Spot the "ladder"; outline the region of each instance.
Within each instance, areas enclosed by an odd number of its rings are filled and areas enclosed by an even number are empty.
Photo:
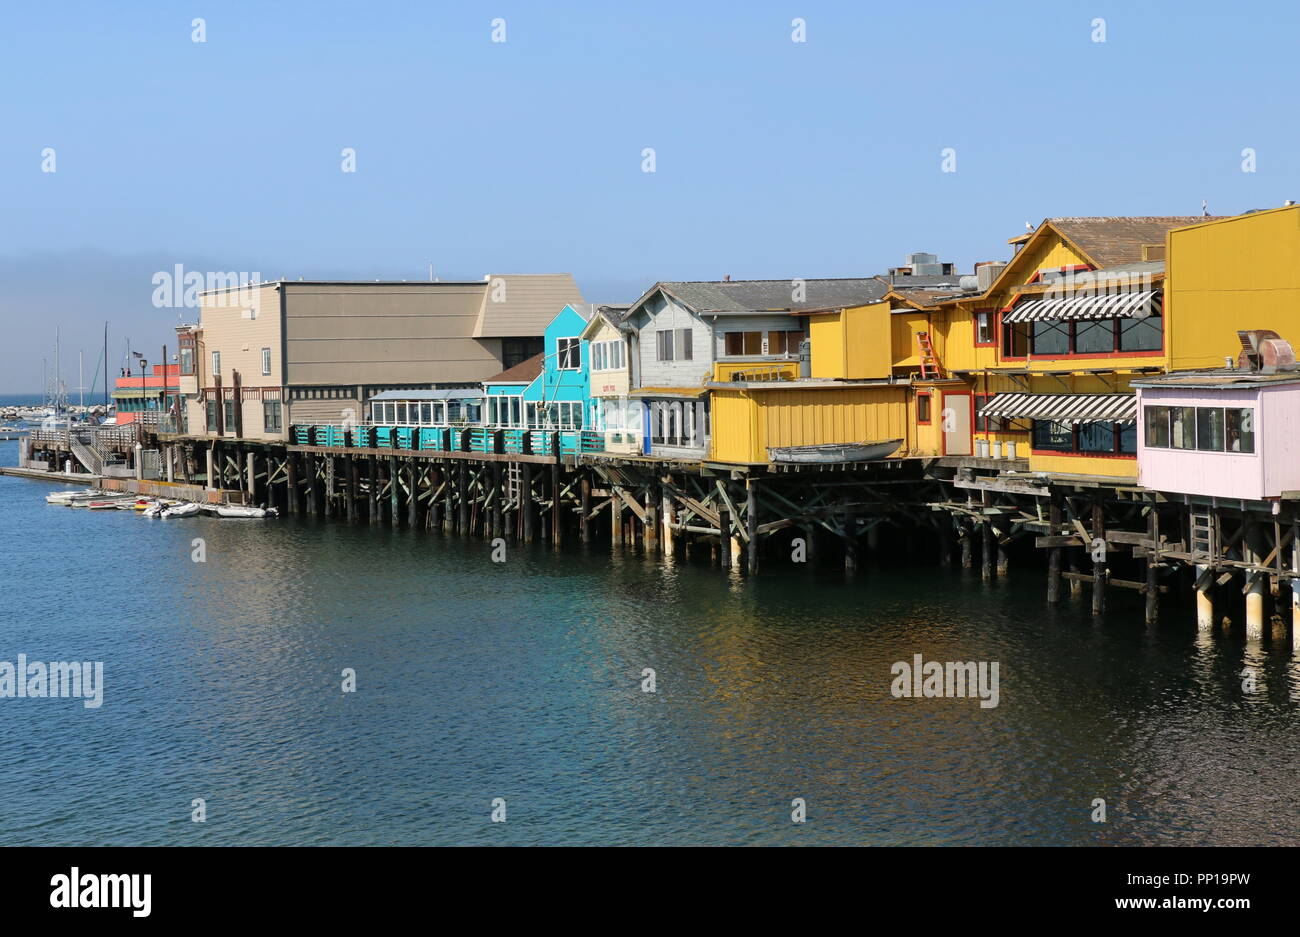
[[[942,379],[942,369],[934,352],[931,340],[928,331],[917,331],[916,336],[918,345],[922,379],[929,380]]]
[[[1190,530],[1189,541],[1190,551],[1193,555],[1213,558],[1217,553],[1217,534],[1213,514],[1207,510],[1193,509],[1190,514]]]
[[[523,503],[521,498],[522,474],[520,463],[508,463],[505,481],[505,490],[506,502],[517,507]]]

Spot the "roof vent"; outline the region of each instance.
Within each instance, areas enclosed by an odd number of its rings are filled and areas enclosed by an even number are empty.
[[[1265,374],[1296,369],[1296,356],[1290,343],[1282,339],[1275,331],[1264,329],[1255,330],[1239,330],[1238,334],[1242,349],[1238,357],[1238,367],[1242,369]]]

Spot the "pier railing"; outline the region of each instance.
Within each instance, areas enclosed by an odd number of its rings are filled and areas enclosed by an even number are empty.
[[[496,428],[481,426],[400,426],[365,424],[291,424],[290,441],[292,445],[406,451],[424,450],[492,454],[549,455],[564,454],[597,453],[605,451],[605,433],[600,431],[510,428]]]

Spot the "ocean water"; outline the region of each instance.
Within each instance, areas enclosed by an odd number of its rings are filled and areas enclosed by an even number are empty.
[[[7,595],[0,616],[0,659],[103,661],[105,698],[97,710],[71,699],[0,699],[0,844],[1280,844],[1300,841],[1294,798],[1300,767],[1300,667],[1283,641],[1251,646],[1233,635],[1198,636],[1189,611],[1171,606],[1159,627],[1145,628],[1135,603],[1117,595],[1110,616],[1095,622],[1079,599],[1051,609],[1043,601],[1041,571],[1027,567],[992,585],[961,569],[870,565],[851,581],[834,571],[772,568],[754,580],[687,563],[667,563],[608,551],[510,547],[506,564],[492,563],[485,541],[305,520],[148,520],[124,511],[90,512],[46,505],[50,484],[0,476],[0,570]],[[985,709],[972,699],[894,699],[890,666],[920,653],[925,659],[999,662],[999,706]],[[806,802],[807,823],[791,823],[793,799]],[[1259,692],[1243,694],[1241,672],[1254,670]],[[658,692],[642,692],[643,669],[654,668]],[[505,799],[507,823],[490,822],[495,799]],[[1107,822],[1092,823],[1094,798],[1106,800]],[[341,692],[344,668],[356,671],[356,693]],[[0,463],[13,464],[16,444],[0,442]],[[206,822],[191,821],[194,799],[206,801]],[[205,542],[206,563],[192,562],[196,538]]]

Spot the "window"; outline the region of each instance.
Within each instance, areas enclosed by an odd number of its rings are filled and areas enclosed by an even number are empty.
[[[235,401],[231,399],[224,400],[224,430],[227,432],[232,432],[236,430],[235,410]]]
[[[692,360],[693,356],[693,335],[691,330],[687,328],[679,329],[661,330],[656,333],[657,351],[657,361]]]
[[[262,376],[268,376],[271,374],[271,348],[261,348],[262,362]]]
[[[430,403],[422,403],[420,406],[420,423],[424,425],[433,425],[433,405]]]
[[[662,361],[670,361],[674,360],[673,332],[670,330],[661,330],[656,333],[657,351],[657,360]]]
[[[917,420],[918,424],[929,424],[931,421],[931,393],[919,393],[916,398],[916,402]]]
[[[263,401],[263,415],[265,432],[279,432],[282,428],[282,419],[281,402],[277,400],[272,401]]]
[[[558,338],[557,343],[557,368],[561,370],[579,370],[581,366],[581,344],[579,338]]]
[[[1231,452],[1254,453],[1255,449],[1255,436],[1253,424],[1253,409],[1247,408],[1241,409],[1227,408],[1225,414],[1227,450]]]
[[[1170,443],[1172,449],[1195,449],[1195,407],[1170,407]]]
[[[803,331],[773,331],[768,333],[768,345],[767,354],[774,355],[792,356],[798,354],[803,335]]]
[[[192,348],[182,348],[180,351],[179,363],[180,363],[179,373],[183,375],[192,375],[195,373],[194,368],[194,352]]]
[[[513,367],[532,357],[543,350],[543,340],[539,338],[507,338],[502,340],[502,360],[503,370]]]
[[[1224,414],[1222,408],[1196,407],[1196,446],[1199,450],[1212,451],[1224,451]]]
[[[220,352],[216,350],[211,351],[212,369],[212,374],[218,377],[221,373],[221,361]]]
[[[675,339],[674,343],[675,347],[676,359],[686,361],[693,359],[693,332],[688,328],[675,330]]]
[[[1074,452],[1074,438],[1073,428],[1069,423],[1054,421],[1034,420],[1033,425],[1033,448],[1040,450]]]
[[[1110,423],[1092,422],[1080,424],[1078,428],[1078,451],[1082,453],[1096,453],[1108,454],[1116,452],[1117,435],[1115,425]]]
[[[975,340],[976,345],[991,345],[995,343],[993,315],[993,311],[977,311],[974,318]]]
[[[1062,355],[1070,353],[1070,330],[1068,322],[1048,320],[1032,322],[1032,338],[1031,343],[1032,353],[1036,355]]]
[[[984,415],[980,412],[993,398],[995,394],[975,394],[975,432],[1025,433],[1028,429],[1022,425],[1016,425],[1014,421],[1001,417]]]
[[[1163,345],[1163,318],[1158,313],[1139,318],[1128,318],[1119,320],[1120,335],[1119,346],[1121,351],[1159,351]]]
[[[591,344],[591,366],[593,371],[602,371],[622,369],[625,365],[624,345],[620,340],[608,341]]]
[[[1144,410],[1145,434],[1145,445],[1154,448],[1168,448],[1170,444],[1170,408],[1166,406],[1145,405]]]
[[[1115,320],[1086,320],[1075,323],[1074,352],[1078,354],[1089,354],[1110,353],[1115,350]]]
[[[1028,348],[1028,342],[1029,328],[1028,323],[1003,324],[1002,329],[1003,346],[1002,351],[1003,356],[1017,358],[1026,356]]]
[[[743,355],[756,356],[762,354],[763,333],[758,331],[724,333],[724,351],[727,356],[738,356]]]
[[[206,424],[207,432],[212,433],[217,432],[218,426],[218,401],[209,398],[206,402]]]

